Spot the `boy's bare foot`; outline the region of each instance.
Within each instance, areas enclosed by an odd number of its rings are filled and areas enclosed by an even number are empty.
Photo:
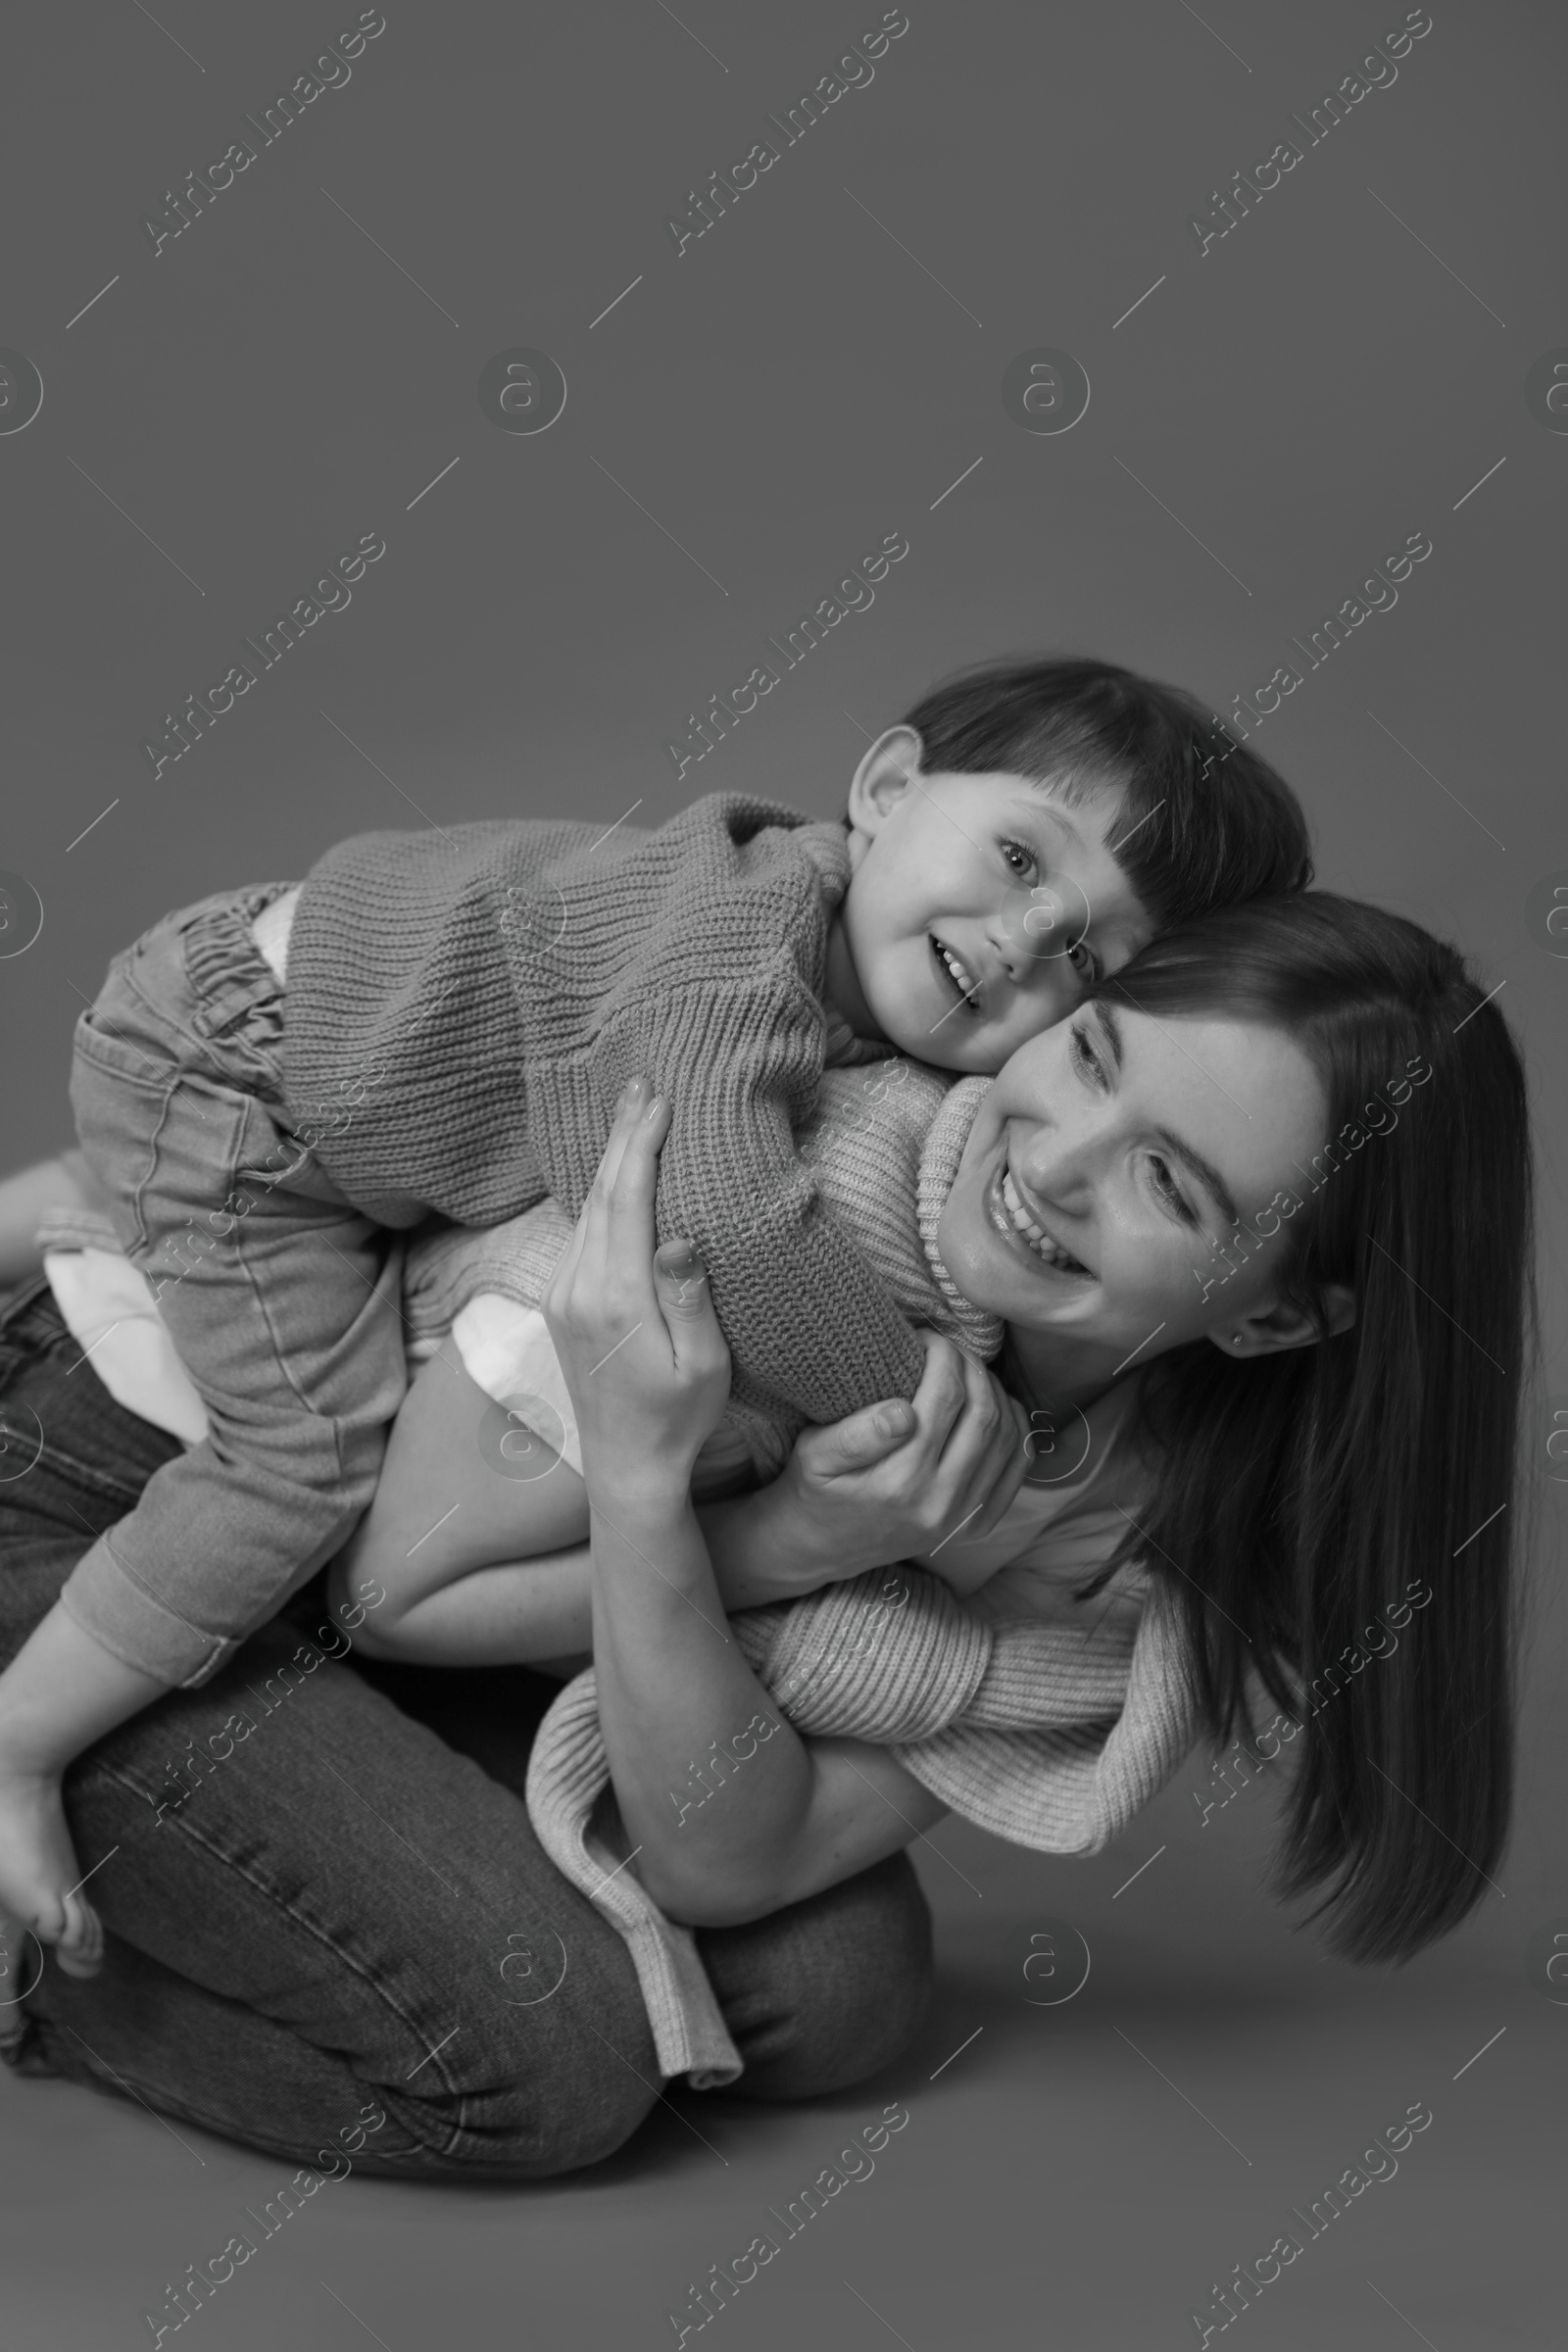
[[[83,1881],[66,1821],[59,1779],[0,1766],[0,1919],[21,1924],[43,1945],[53,1947],[59,1966],[68,1974],[84,1979],[99,1973],[103,1955],[103,1928],[94,1907],[80,1890]]]

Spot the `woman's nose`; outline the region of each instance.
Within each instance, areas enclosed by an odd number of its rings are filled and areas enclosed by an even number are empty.
[[[1022,1151],[1010,1154],[1014,1173],[1042,1205],[1068,1215],[1082,1213],[1093,1192],[1096,1155],[1093,1136],[1082,1128],[1057,1125],[1037,1128]]]

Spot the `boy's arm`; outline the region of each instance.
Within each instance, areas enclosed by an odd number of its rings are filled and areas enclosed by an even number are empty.
[[[878,1399],[912,1396],[925,1363],[920,1344],[864,1255],[824,1207],[812,1173],[796,1152],[795,1132],[813,1104],[822,1070],[823,1015],[797,971],[779,959],[769,970],[664,991],[650,988],[606,1030],[599,1051],[601,1084],[611,1100],[629,1073],[642,1072],[674,1103],[673,1124],[660,1175],[659,1229],[692,1239],[710,1269],[712,1294],[737,1373],[813,1424],[829,1424]],[[889,1215],[914,1217],[913,1200],[888,1203]]]

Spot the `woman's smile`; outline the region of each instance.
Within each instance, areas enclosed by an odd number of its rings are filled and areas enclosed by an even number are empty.
[[[1020,1246],[1034,1262],[1054,1275],[1067,1277],[1080,1284],[1093,1279],[1089,1268],[1061,1245],[1037,1219],[1023,1200],[1004,1154],[987,1187],[985,1199],[986,1213],[1010,1248]]]

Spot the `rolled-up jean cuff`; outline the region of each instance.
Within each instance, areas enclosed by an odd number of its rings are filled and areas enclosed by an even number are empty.
[[[200,1688],[235,1652],[245,1636],[217,1634],[188,1623],[151,1593],[116,1560],[105,1536],[99,1538],[76,1565],[61,1590],[60,1601],[76,1626],[123,1663],[170,1686],[184,1689]]]

